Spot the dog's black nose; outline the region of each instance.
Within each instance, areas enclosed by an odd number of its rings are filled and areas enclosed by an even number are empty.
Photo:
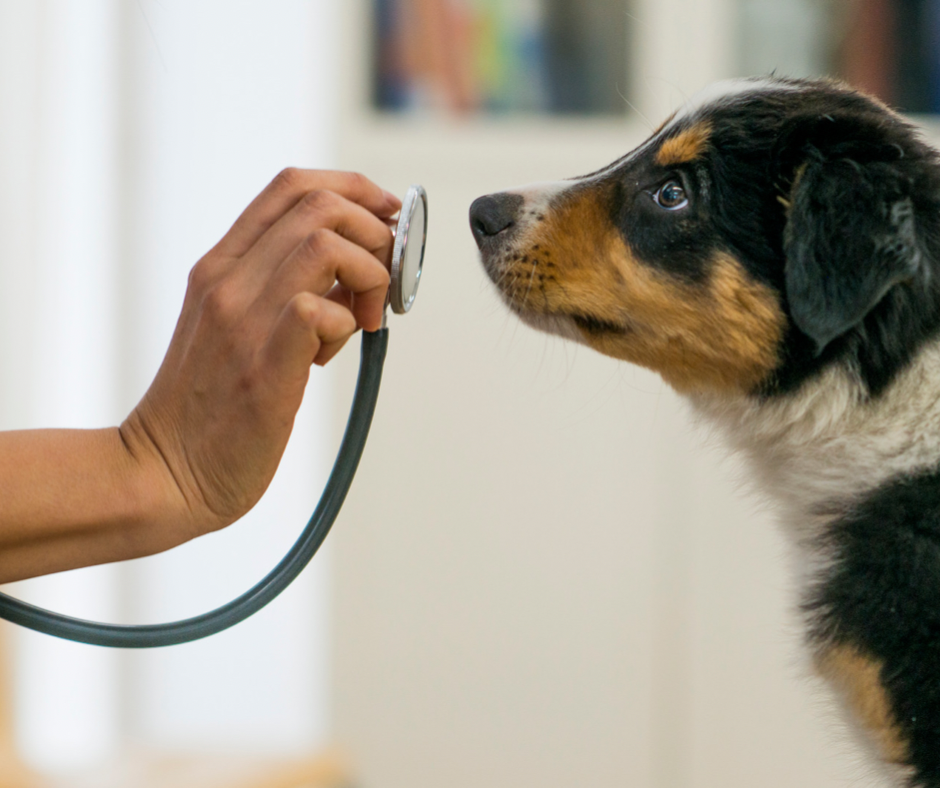
[[[472,232],[479,247],[486,240],[513,226],[519,210],[523,203],[523,197],[519,195],[506,193],[489,194],[475,200],[470,206],[470,221]]]

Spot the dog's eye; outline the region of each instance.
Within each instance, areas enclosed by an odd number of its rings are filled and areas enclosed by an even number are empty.
[[[676,180],[669,180],[660,187],[654,195],[655,202],[663,208],[670,210],[676,210],[682,208],[688,204],[688,200],[684,189],[680,182]]]

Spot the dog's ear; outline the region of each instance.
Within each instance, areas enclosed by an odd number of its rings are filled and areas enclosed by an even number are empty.
[[[786,298],[794,324],[816,343],[818,354],[836,338],[858,325],[895,284],[914,278],[927,263],[920,249],[912,192],[913,182],[900,164],[902,148],[846,139],[836,144],[801,146],[801,160],[793,171],[784,236]],[[829,137],[839,130],[830,124]]]

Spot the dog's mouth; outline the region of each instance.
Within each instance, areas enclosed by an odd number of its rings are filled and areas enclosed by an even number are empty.
[[[497,289],[505,304],[520,318],[526,322],[545,329],[543,322],[568,322],[587,337],[619,336],[624,337],[635,333],[635,328],[625,322],[616,322],[580,312],[572,312],[566,309],[554,309],[544,306],[531,304],[520,298],[519,290],[502,282],[503,273],[499,266],[488,260],[486,255],[482,255],[487,273]],[[527,293],[532,290],[528,286]]]
[[[571,316],[576,326],[588,334],[594,336],[598,336],[606,334],[615,334],[624,335],[630,333],[630,329],[628,326],[600,319],[592,316],[576,314]]]

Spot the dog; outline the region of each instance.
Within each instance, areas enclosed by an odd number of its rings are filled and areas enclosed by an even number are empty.
[[[916,785],[939,786],[939,207],[939,157],[903,118],[878,101],[837,82],[768,77],[729,81],[709,87],[666,120],[643,144],[605,168],[581,177],[485,195],[470,205],[470,224],[485,270],[509,308],[532,327],[579,342],[607,355],[655,370],[746,457],[760,489],[773,500],[802,558],[803,615],[815,670],[827,680],[896,781]]]

